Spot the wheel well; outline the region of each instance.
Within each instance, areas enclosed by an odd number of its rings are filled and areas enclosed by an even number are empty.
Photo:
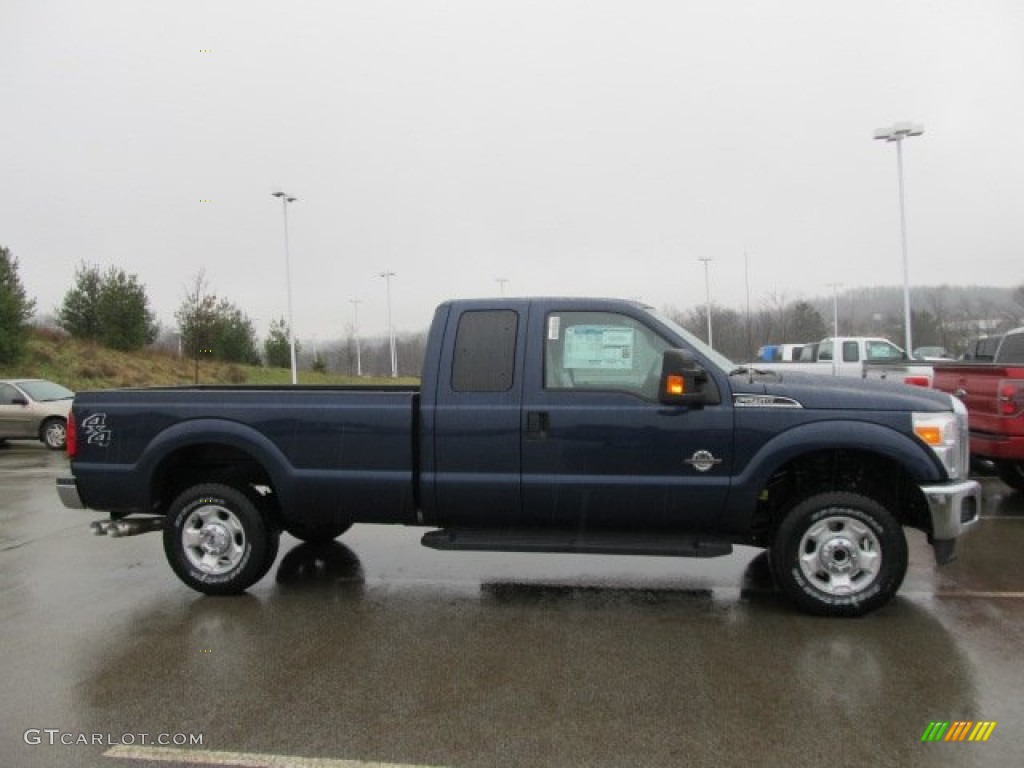
[[[151,493],[155,513],[164,514],[171,503],[185,488],[205,482],[216,482],[223,483],[247,492],[257,501],[261,500],[268,506],[273,495],[273,483],[267,470],[251,454],[232,446],[213,443],[185,447],[178,450],[164,458],[153,474]]]
[[[770,545],[775,532],[788,511],[803,499],[818,493],[833,491],[853,492],[872,498],[886,508],[900,524],[930,532],[931,521],[926,501],[917,484],[905,469],[894,460],[871,452],[845,449],[834,449],[814,452],[797,457],[775,471],[760,492],[754,519],[753,532],[755,542],[762,546]]]

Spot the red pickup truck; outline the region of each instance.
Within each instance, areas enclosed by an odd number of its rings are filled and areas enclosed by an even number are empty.
[[[1000,340],[990,363],[977,360],[934,364],[933,388],[955,395],[965,403],[969,416],[970,451],[972,458],[991,460],[996,464],[1001,479],[1017,491],[1024,491],[1024,327],[1007,332]]]

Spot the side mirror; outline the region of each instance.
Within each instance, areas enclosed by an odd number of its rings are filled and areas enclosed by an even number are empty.
[[[659,392],[659,402],[669,405],[700,405],[718,402],[717,389],[705,370],[697,362],[690,352],[678,349],[668,349],[663,354],[663,358]]]
[[[28,406],[28,400],[25,398],[20,396],[16,396],[9,402],[13,405]]]

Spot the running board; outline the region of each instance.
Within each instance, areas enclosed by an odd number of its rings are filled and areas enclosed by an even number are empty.
[[[617,532],[587,532],[504,529],[443,529],[428,532],[420,539],[423,546],[439,550],[485,551],[585,554],[635,555],[703,558],[731,555],[734,546],[729,542],[705,536],[693,535]]]

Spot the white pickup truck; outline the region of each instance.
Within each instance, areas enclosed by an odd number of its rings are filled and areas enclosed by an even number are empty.
[[[800,372],[862,378],[865,361],[898,361],[904,359],[904,353],[902,349],[886,339],[878,337],[828,337],[819,342],[805,345],[802,349],[800,359],[796,361],[764,362],[753,362],[749,366],[760,370]]]

